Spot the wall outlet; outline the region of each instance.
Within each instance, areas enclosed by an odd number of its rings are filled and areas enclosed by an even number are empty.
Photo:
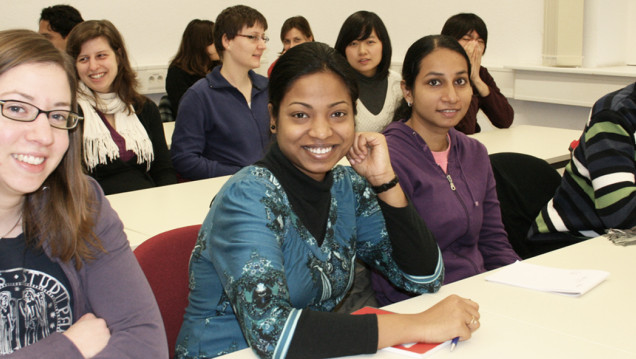
[[[136,69],[137,73],[137,77],[139,82],[139,86],[138,91],[143,94],[161,94],[165,93],[165,81],[167,73],[167,66],[147,66],[143,67],[139,67]]]

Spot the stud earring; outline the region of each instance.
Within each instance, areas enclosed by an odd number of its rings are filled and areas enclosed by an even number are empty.
[[[276,129],[276,125],[271,125],[270,128],[271,130],[275,130]]]
[[[412,107],[412,103],[407,101],[407,105],[408,107]]]

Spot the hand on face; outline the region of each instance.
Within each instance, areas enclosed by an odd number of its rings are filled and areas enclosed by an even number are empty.
[[[471,40],[465,44],[464,48],[470,60],[471,64],[471,73],[470,77],[473,82],[480,80],[479,75],[479,71],[481,64],[482,57],[484,50],[484,44],[475,40]]]

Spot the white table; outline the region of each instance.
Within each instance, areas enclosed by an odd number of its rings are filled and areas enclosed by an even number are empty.
[[[507,129],[497,129],[490,131],[469,135],[469,136],[478,140],[486,146],[489,154],[504,152],[514,152],[528,154],[545,160],[551,164],[558,164],[561,162],[568,161],[570,157],[569,146],[573,140],[578,140],[582,134],[582,130],[575,130],[567,129],[525,125],[521,125],[511,127]]]
[[[424,310],[450,294],[455,294],[472,299],[480,304],[481,326],[468,341],[460,342],[455,351],[443,350],[435,354],[432,358],[450,358],[454,359],[471,358],[572,358],[583,359],[636,358],[636,343],[634,339],[636,318],[636,290],[634,274],[636,270],[636,246],[628,247],[616,246],[604,238],[597,238],[533,258],[528,262],[562,268],[579,269],[599,269],[609,271],[610,275],[607,280],[581,297],[571,297],[519,288],[485,281],[486,273],[443,286],[438,293],[424,295],[388,306],[387,310],[404,313],[414,313]],[[401,355],[380,351],[374,355],[361,355],[354,358],[406,358]],[[227,355],[222,358],[257,358],[249,348]]]
[[[159,187],[121,193],[106,196],[124,224],[124,228],[132,249],[154,235],[176,228],[196,224],[201,224],[208,212],[211,201],[224,184],[232,176],[224,176],[200,180]],[[349,165],[348,161],[344,157],[338,164]]]
[[[172,229],[195,224],[201,224],[208,212],[211,201],[230,176],[219,177],[164,186],[110,195],[106,196],[123,222],[126,234],[133,249],[147,239],[155,235]]]

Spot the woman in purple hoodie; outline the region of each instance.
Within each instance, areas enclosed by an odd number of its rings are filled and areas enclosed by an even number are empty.
[[[470,79],[470,61],[463,48],[455,39],[441,34],[422,38],[413,44],[407,52],[403,65],[401,84],[404,98],[394,117],[394,121],[384,131],[389,148],[392,165],[404,190],[436,238],[442,254],[446,270],[445,284],[508,264],[520,259],[509,243],[503,225],[492,171],[487,151],[483,145],[454,129],[469,108],[472,95]],[[408,294],[395,288],[383,277],[374,273],[373,284],[379,303],[383,305],[407,298]]]

